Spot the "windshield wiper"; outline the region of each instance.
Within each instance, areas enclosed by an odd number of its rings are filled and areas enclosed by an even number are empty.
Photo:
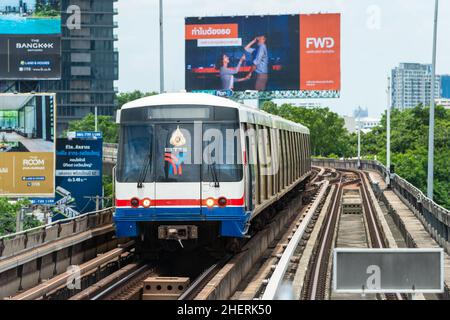
[[[139,175],[138,181],[137,184],[137,188],[143,188],[143,181],[144,183],[147,176],[149,167],[150,167],[152,159],[151,150],[149,150],[148,154],[145,161],[146,161],[144,166],[143,166]]]
[[[216,163],[214,162],[215,163],[209,164],[209,168],[211,169],[211,173],[214,183],[214,187],[219,189],[220,185],[216,168]]]

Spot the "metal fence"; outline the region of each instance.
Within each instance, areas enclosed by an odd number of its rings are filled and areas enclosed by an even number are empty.
[[[391,177],[391,187],[394,192],[409,208],[423,224],[426,229],[435,241],[450,254],[450,241],[449,237],[450,229],[450,211],[437,204],[426,196],[423,192],[404,179],[394,173]],[[346,169],[357,169],[357,160],[316,159],[311,162],[316,166]],[[377,161],[365,160],[361,160],[361,169],[366,170],[373,170],[378,171],[385,179],[388,173],[386,167]]]
[[[95,212],[87,213],[73,218],[57,221],[50,224],[41,226],[13,234],[11,234],[0,237],[0,260],[16,255],[26,250],[32,249],[50,242],[63,239],[69,236],[75,235],[97,227],[103,226],[112,223],[112,215],[115,208],[108,208]]]

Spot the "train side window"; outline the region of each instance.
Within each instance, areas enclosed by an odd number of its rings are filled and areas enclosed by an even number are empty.
[[[267,128],[263,126],[258,126],[258,150],[260,174],[260,189],[261,201],[267,199],[267,175],[266,175],[268,159],[267,156]]]
[[[288,158],[286,144],[287,137],[286,132],[287,131],[283,130],[283,189],[285,189],[288,183],[287,184],[288,168]]]
[[[249,166],[252,171],[254,186],[254,190],[252,190],[254,194],[254,201],[253,205],[255,206],[260,203],[259,191],[260,187],[259,171],[258,156],[258,136],[257,127],[253,124],[247,124],[247,130],[246,134],[249,138],[250,144],[250,149],[247,153]]]
[[[289,186],[291,182],[291,159],[291,148],[292,142],[290,138],[290,132],[288,131],[286,131],[286,140],[287,146],[286,144],[287,160],[287,181],[286,179],[287,186]]]
[[[295,167],[296,171],[295,178],[295,182],[299,177],[299,172],[300,172],[299,168],[300,162],[299,149],[299,144],[298,133],[296,132],[294,132],[295,144]]]

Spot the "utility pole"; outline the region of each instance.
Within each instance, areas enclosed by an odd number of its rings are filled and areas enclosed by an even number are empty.
[[[361,159],[360,161],[361,153],[361,122],[360,120],[361,108],[359,105],[358,110],[358,114],[357,118],[358,128],[358,160],[357,165],[359,170],[361,167]]]
[[[99,107],[95,106],[95,132],[98,132],[98,108]]]
[[[391,163],[391,109],[391,82],[390,84],[391,79],[392,78],[388,77],[387,101],[387,119],[386,117],[387,125],[387,130],[386,137],[387,135],[386,146],[386,166],[388,173],[387,177],[386,178],[386,185],[388,186],[390,185]]]
[[[159,13],[160,33],[160,93],[162,93],[165,91],[164,84],[164,48],[163,27],[163,0],[159,0]]]
[[[19,208],[21,209],[17,212],[16,219],[16,233],[19,232],[23,231],[24,216],[25,216],[24,208]]]
[[[431,101],[430,106],[429,129],[428,164],[427,191],[428,198],[433,199],[433,193],[434,171],[434,137],[435,115],[435,91],[436,69],[437,29],[439,0],[435,0],[434,30],[433,39],[432,67],[431,76]]]

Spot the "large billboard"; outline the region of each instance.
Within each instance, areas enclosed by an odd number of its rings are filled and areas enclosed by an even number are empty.
[[[68,133],[68,138],[57,138],[56,149],[56,191],[54,211],[54,220],[76,216],[88,212],[94,211],[99,204],[103,193],[102,186],[102,147],[103,145],[101,133],[87,132]]]
[[[0,79],[7,80],[27,80],[50,79],[61,79],[61,9],[60,0],[0,0]]]
[[[186,18],[185,27],[186,91],[203,91],[232,92],[249,90],[262,92],[285,91],[341,91],[340,72],[340,14],[296,15],[215,17]]]
[[[46,197],[54,195],[55,142],[55,119],[56,99],[54,94],[0,94],[0,196],[17,197]]]

